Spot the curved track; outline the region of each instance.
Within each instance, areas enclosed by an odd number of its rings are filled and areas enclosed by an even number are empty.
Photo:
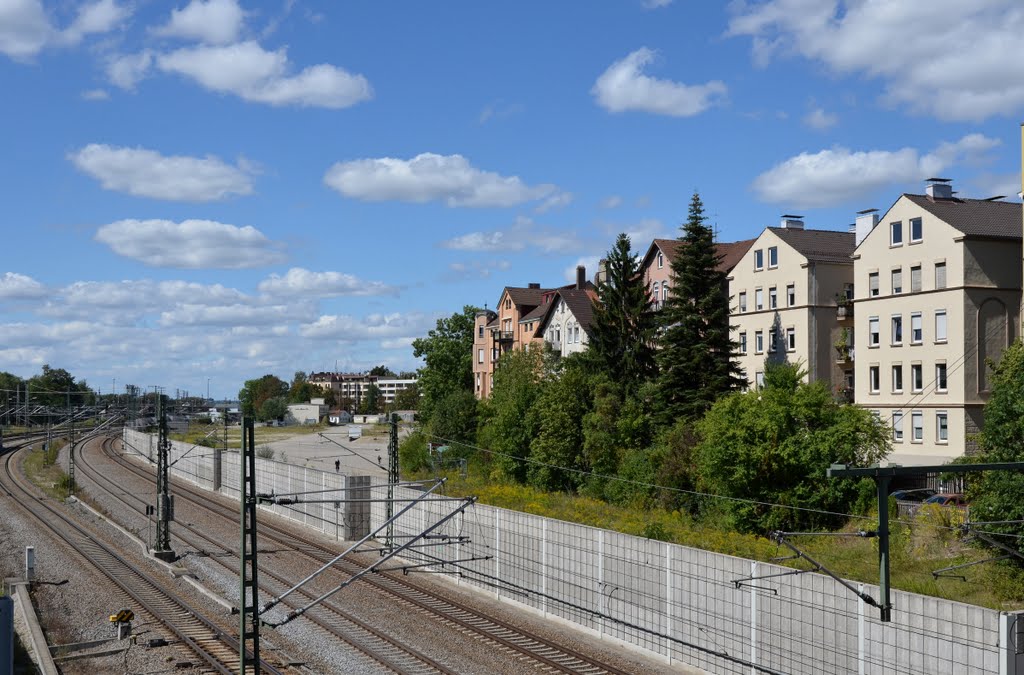
[[[549,672],[589,675],[627,675],[627,672],[503,621],[486,616],[472,607],[432,593],[391,574],[378,573],[362,577],[359,583],[367,583],[409,609],[425,615],[467,636],[489,645],[522,663],[531,663],[534,667]],[[299,553],[320,565],[332,560],[337,554],[316,541],[269,522],[261,522],[260,527],[261,540],[270,540]],[[179,480],[171,487],[174,493],[195,506],[236,522],[238,517],[236,512],[210,498],[211,492],[185,485]],[[119,455],[105,444],[104,450],[110,458],[128,470],[151,482],[155,480],[152,473]],[[342,560],[334,565],[335,570],[350,576],[362,571],[365,567],[354,561]]]
[[[453,671],[426,655],[382,632],[332,603],[323,603],[318,610],[305,615],[319,627],[385,668],[402,675],[424,675],[431,674],[456,675]],[[218,549],[218,553],[208,558],[231,574],[237,574],[237,565],[225,561],[225,555],[237,561],[237,551],[225,547],[222,542],[186,523],[176,522],[174,536],[198,550]],[[91,466],[79,446],[77,465],[81,471],[109,494],[131,508],[139,514],[144,516],[146,502],[134,495],[128,494],[112,480]],[[260,568],[261,590],[272,594],[284,592],[294,583],[264,566]],[[310,601],[317,596],[300,590],[296,593]],[[110,439],[105,439],[104,452],[111,456]],[[294,609],[298,604],[282,603]],[[268,577],[273,580],[273,585],[266,582]],[[230,516],[237,521],[237,513]],[[176,495],[181,493],[175,488]],[[189,534],[185,537],[182,530]]]
[[[97,539],[93,535],[38,495],[35,489],[26,485],[13,466],[21,448],[8,449],[3,461],[4,469],[0,478],[0,489],[24,510],[109,579],[136,602],[143,610],[168,629],[199,656],[213,671],[227,675],[239,672],[239,646],[237,641],[179,599],[163,589],[158,581],[125,561],[122,555]],[[279,670],[265,661],[261,661],[261,671],[280,675]]]

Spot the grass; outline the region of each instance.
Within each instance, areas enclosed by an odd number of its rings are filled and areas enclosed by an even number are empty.
[[[583,496],[546,492],[518,484],[496,483],[472,472],[465,480],[455,472],[447,474],[446,494],[460,496],[476,495],[481,503],[735,556],[807,569],[812,567],[804,561],[771,561],[776,557],[789,555],[791,551],[762,536],[729,531],[696,521],[685,513],[619,506]],[[893,523],[890,538],[892,587],[897,589],[1002,610],[1024,608],[1024,572],[1019,567],[1002,563],[987,563],[955,571],[967,579],[934,578],[932,572],[938,569],[991,557],[987,552],[964,544],[956,534],[945,528],[957,524],[951,521],[954,512],[937,507],[922,510],[911,524]],[[793,544],[840,577],[877,585],[879,578],[877,539],[846,536],[810,536],[792,538]],[[876,522],[856,519],[843,530],[849,533],[874,528]]]
[[[24,457],[23,470],[29,479],[49,496],[58,499],[64,499],[68,494],[69,478],[61,466],[55,462],[59,452],[66,442],[63,439],[52,443],[50,449],[45,452],[40,448],[34,448]]]

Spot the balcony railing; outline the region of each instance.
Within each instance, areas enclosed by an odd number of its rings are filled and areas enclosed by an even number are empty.
[[[499,341],[512,341],[514,338],[514,333],[511,331],[496,331],[495,334]]]

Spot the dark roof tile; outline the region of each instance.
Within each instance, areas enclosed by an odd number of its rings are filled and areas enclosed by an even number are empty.
[[[775,227],[769,227],[768,229],[810,261],[834,263],[853,264],[852,255],[856,246],[855,234],[851,232],[824,230],[798,229]]]
[[[1009,202],[968,199],[932,199],[925,195],[904,194],[910,201],[926,210],[967,236],[987,237],[1014,240],[1022,240],[1022,205],[1018,202]]]

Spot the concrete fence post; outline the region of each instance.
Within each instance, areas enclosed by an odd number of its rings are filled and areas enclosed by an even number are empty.
[[[999,617],[998,663],[999,669],[999,675],[1024,675],[1024,613],[1001,613]]]
[[[866,604],[860,596],[858,599],[858,675],[866,675],[866,651],[865,616]],[[858,584],[858,589],[861,596],[864,594],[864,583]]]
[[[664,543],[665,551],[665,611],[664,613],[665,621],[663,630],[665,635],[665,652],[666,660],[671,666],[672,660],[671,638],[673,617],[672,606],[673,588],[672,581],[673,577],[672,572],[672,545],[667,542]]]
[[[603,638],[605,631],[605,622],[606,611],[604,573],[604,556],[605,534],[604,530],[598,530],[598,587],[599,599],[598,603],[599,615],[599,635]]]
[[[750,601],[751,610],[750,615],[751,632],[750,634],[751,644],[750,655],[751,663],[756,666],[758,659],[758,623],[757,582],[756,582],[758,563],[754,561],[751,562]],[[751,671],[752,675],[756,675],[757,669],[752,666]]]
[[[547,582],[548,571],[547,560],[548,534],[548,519],[542,518],[542,539],[541,562],[542,601],[542,607],[544,615],[548,613]]]
[[[500,516],[500,509],[495,508],[494,513],[495,548],[494,561],[494,575],[496,580],[501,580],[501,572],[500,568],[501,554],[501,539]],[[495,592],[497,597],[501,599],[501,589],[499,584],[495,584]]]

